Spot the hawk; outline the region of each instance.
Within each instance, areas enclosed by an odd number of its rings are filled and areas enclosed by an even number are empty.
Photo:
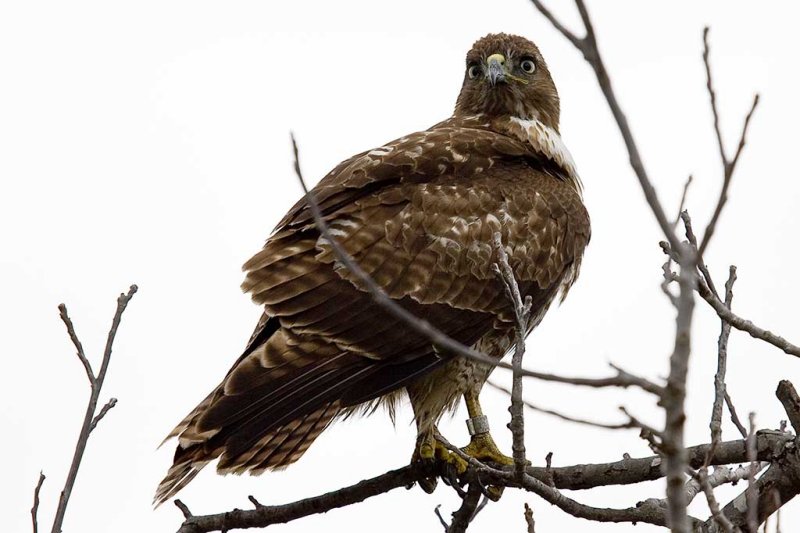
[[[452,116],[428,129],[405,136],[341,162],[311,190],[333,237],[396,303],[462,343],[500,360],[514,344],[514,310],[491,266],[497,260],[492,237],[498,232],[522,293],[532,298],[530,333],[559,294],[563,298],[577,276],[591,230],[575,165],[559,134],[559,97],[547,66],[537,46],[525,38],[501,33],[480,38],[467,54],[463,84]],[[324,429],[336,419],[386,406],[393,417],[395,403],[407,394],[419,433],[412,461],[451,460],[455,457],[436,440],[436,422],[463,397],[468,410],[471,441],[464,451],[475,458],[507,464],[513,462],[494,445],[477,397],[493,367],[445,352],[378,305],[367,292],[363,282],[337,261],[329,241],[321,237],[305,198],[291,208],[263,246],[243,267],[247,275],[242,287],[265,310],[248,344],[220,384],[168,435],[179,438],[173,464],[155,493],[156,504],[175,496],[209,462],[218,458],[218,473],[254,473],[283,468],[298,460]]]

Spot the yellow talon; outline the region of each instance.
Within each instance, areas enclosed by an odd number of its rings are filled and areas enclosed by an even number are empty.
[[[468,467],[468,462],[457,454],[449,450],[440,442],[431,436],[421,440],[416,449],[412,457],[412,462],[427,461],[438,461],[449,464],[454,466],[458,474],[464,473]]]
[[[472,435],[469,445],[460,449],[466,454],[482,462],[491,462],[503,465],[514,465],[513,458],[505,455],[500,451],[489,433],[480,433],[482,434]]]
[[[460,449],[466,454],[482,462],[490,462],[502,465],[513,465],[514,461],[512,457],[504,455],[499,449],[489,433],[480,433],[482,434],[473,435],[469,444]],[[500,486],[486,486],[486,495],[493,501],[498,501],[503,493],[504,487]]]
[[[442,443],[435,439],[432,433],[424,436],[420,436],[417,446],[412,457],[412,463],[421,462],[440,462],[451,466],[453,471],[458,475],[462,474],[468,469],[468,462],[457,454],[447,449]],[[419,484],[424,491],[431,494],[435,489],[437,485],[437,477],[419,479]]]

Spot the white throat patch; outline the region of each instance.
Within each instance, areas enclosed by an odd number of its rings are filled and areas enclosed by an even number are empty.
[[[570,178],[574,180],[580,193],[582,185],[573,159],[569,151],[558,133],[553,129],[536,119],[521,119],[517,117],[511,117],[511,122],[521,127],[524,133],[522,137],[530,143],[535,150],[554,162],[567,172]]]

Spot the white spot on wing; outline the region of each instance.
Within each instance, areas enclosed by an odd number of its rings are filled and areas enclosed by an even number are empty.
[[[329,234],[334,237],[346,237],[347,233],[344,231],[340,229],[334,228],[329,228]]]
[[[383,146],[378,148],[371,150],[368,155],[381,157],[389,154],[395,149],[391,146]]]

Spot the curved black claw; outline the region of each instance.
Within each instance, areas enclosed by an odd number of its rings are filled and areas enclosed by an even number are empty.
[[[442,479],[445,483],[453,488],[462,499],[466,497],[467,493],[462,487],[464,483],[459,480],[459,474],[458,469],[453,463],[446,463],[443,468]]]
[[[481,480],[479,474],[476,480],[477,484],[481,491],[483,495],[487,497],[491,501],[495,502],[499,501],[502,496],[505,487],[501,486],[489,485],[485,485]]]
[[[419,479],[419,485],[426,493],[430,494],[434,492],[438,484],[438,481],[436,477],[428,477]]]

